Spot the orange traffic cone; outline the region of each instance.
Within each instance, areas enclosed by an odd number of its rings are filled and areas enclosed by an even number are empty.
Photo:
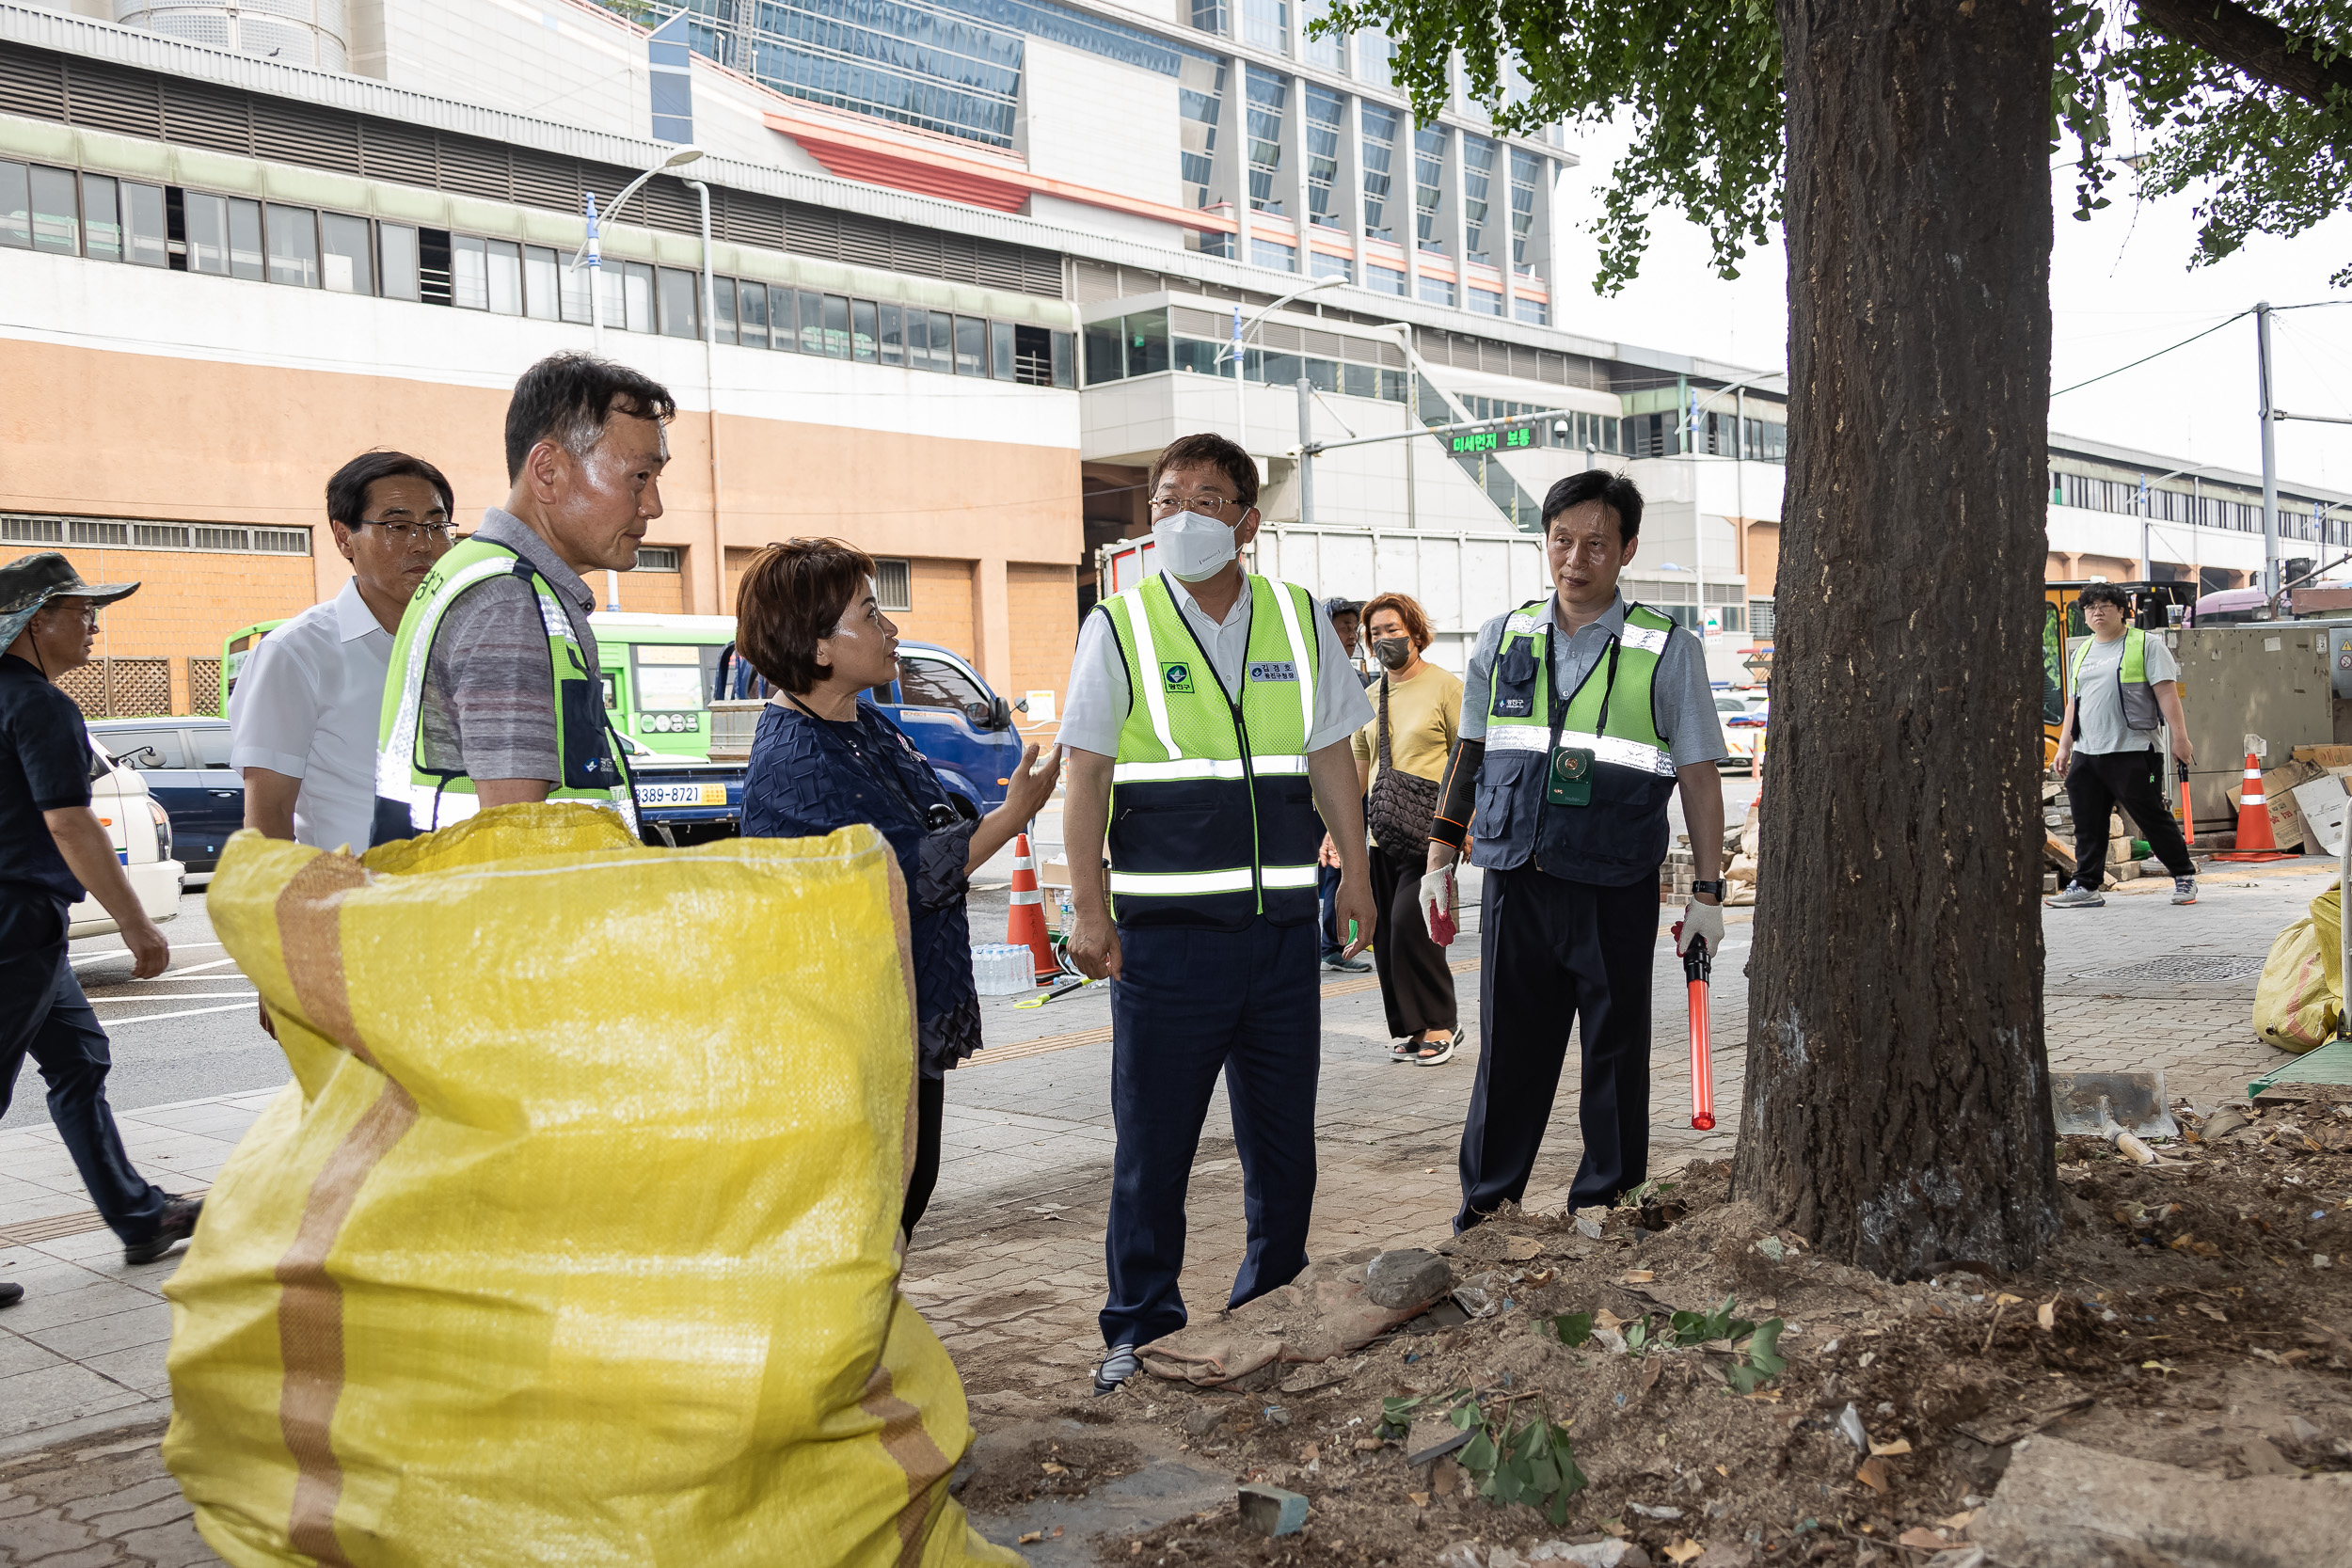
[[[2261,769],[2255,755],[2249,751],[2246,757],[2245,781],[2242,789],[2235,850],[2217,853],[2216,860],[2237,862],[2261,862],[2290,857],[2279,850],[2271,829]]]
[[[1007,942],[1029,947],[1034,958],[1034,978],[1041,983],[1049,982],[1060,974],[1060,966],[1048,937],[1033,855],[1028,836],[1025,833],[1017,834],[1009,912]]]

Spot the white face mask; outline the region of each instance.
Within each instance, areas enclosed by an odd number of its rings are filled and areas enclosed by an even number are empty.
[[[1233,530],[1214,518],[1188,511],[1153,522],[1152,531],[1161,567],[1182,581],[1194,582],[1208,579],[1235,559],[1237,551]]]

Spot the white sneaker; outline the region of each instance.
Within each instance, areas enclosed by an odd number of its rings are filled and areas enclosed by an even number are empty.
[[[2170,901],[2175,906],[2191,905],[2197,902],[2198,895],[2195,876],[2173,879],[2174,889]]]
[[[2069,886],[2055,896],[2044,900],[2045,906],[2054,909],[2072,909],[2100,907],[2106,903],[2103,895],[2096,891],[2077,885]]]

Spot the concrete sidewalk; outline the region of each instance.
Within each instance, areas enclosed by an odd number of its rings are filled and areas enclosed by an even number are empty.
[[[992,1402],[1077,1396],[1096,1357],[1111,1143],[1107,997],[1098,987],[1039,1009],[987,1000],[988,1051],[950,1079],[941,1184],[908,1260],[904,1288],[958,1358],[983,1425]],[[26,1285],[26,1301],[0,1314],[0,1565],[208,1561],[153,1449],[168,1408],[164,1359],[170,1318],[159,1293],[173,1262],[131,1269],[97,1221],[52,1130],[44,1126],[0,1132],[0,1275]],[[2242,1094],[2245,1081],[2280,1057],[2253,1039],[2249,1015],[2255,977],[2272,939],[2330,879],[2332,867],[2288,866],[2207,879],[2198,907],[2170,908],[2168,882],[2127,883],[2103,910],[2047,913],[2046,1040],[2054,1068],[2166,1068],[2171,1093],[2205,1104]],[[1312,1251],[1443,1235],[1458,1197],[1454,1155],[1477,1055],[1475,937],[1455,947],[1464,1049],[1438,1069],[1391,1063],[1378,990],[1370,977],[1327,975],[1318,1121],[1319,1177]],[[1680,976],[1661,914],[1654,1021],[1653,1172],[1727,1153],[1736,1138],[1743,1079],[1750,926],[1735,912],[1714,983],[1717,1131],[1692,1132]],[[135,1162],[167,1188],[199,1190],[275,1089],[143,1110],[119,1118]],[[1194,1171],[1185,1295],[1198,1310],[1221,1304],[1242,1247],[1239,1176],[1220,1087]],[[1572,1053],[1529,1202],[1556,1208],[1579,1156]]]

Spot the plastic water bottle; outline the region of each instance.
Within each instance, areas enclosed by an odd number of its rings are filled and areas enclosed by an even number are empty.
[[[972,954],[976,990],[983,996],[1021,994],[1035,989],[1031,969],[1033,958],[1028,948],[1020,944],[990,943],[973,945]]]

